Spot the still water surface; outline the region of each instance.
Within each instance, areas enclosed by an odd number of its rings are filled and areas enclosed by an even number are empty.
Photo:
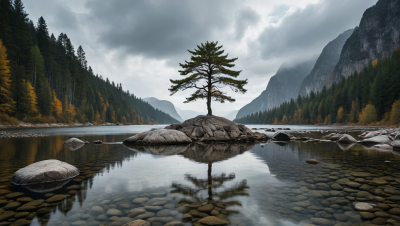
[[[398,189],[400,180],[399,164],[400,156],[395,152],[369,149],[359,145],[342,147],[334,143],[307,143],[300,141],[293,141],[286,143],[248,144],[233,145],[225,144],[146,147],[127,147],[119,143],[134,133],[144,131],[158,126],[133,126],[125,127],[115,127],[65,128],[26,130],[51,135],[46,137],[11,139],[0,139],[0,225],[6,225],[21,219],[33,219],[30,225],[122,225],[134,219],[145,219],[153,225],[163,225],[170,221],[183,221],[190,225],[202,225],[195,221],[207,215],[214,215],[221,219],[229,221],[229,225],[303,225],[309,223],[320,225],[361,225],[367,221],[379,221],[385,224],[396,218],[389,210],[395,208],[400,200],[398,195],[385,193],[385,189]],[[51,188],[23,187],[10,184],[9,180],[16,170],[38,161],[47,159],[56,159],[72,164],[80,170],[81,174],[74,179]],[[71,137],[77,137],[85,141],[103,140],[103,145],[88,144],[73,152],[62,144]],[[361,214],[353,209],[356,201],[366,202],[377,205],[384,214]],[[21,209],[30,199],[37,200],[39,204],[28,210]],[[46,201],[57,194],[67,194],[66,199],[58,202]],[[200,211],[196,209],[208,203],[213,204],[215,210]],[[320,161],[320,165],[310,165],[304,162],[311,157]],[[319,127],[291,127],[292,130],[322,129]],[[12,217],[4,217],[4,210]]]

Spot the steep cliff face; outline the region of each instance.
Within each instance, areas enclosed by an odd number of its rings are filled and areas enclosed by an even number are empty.
[[[295,99],[298,95],[301,83],[304,79],[310,72],[316,61],[316,58],[311,59],[311,60],[291,66],[289,66],[286,64],[281,65],[275,76],[271,77],[271,78],[267,86],[266,90],[262,92],[260,96],[255,99],[250,103],[240,109],[235,118],[241,118],[249,114],[270,109],[279,105],[284,102],[290,101],[291,98]]]
[[[158,100],[157,98],[151,97],[147,97],[149,98],[143,98],[143,100],[147,102],[152,106],[168,114],[172,117],[181,122],[183,122],[183,120],[179,114],[177,112],[174,105],[170,102],[165,100]]]
[[[321,91],[325,85],[326,82],[332,74],[339,60],[342,49],[346,41],[351,35],[355,29],[350,29],[341,34],[335,39],[327,44],[324,48],[317,60],[310,74],[304,79],[300,88],[299,95],[304,96],[308,95],[312,91],[314,92]]]
[[[375,5],[365,11],[358,28],[356,28],[343,47],[339,61],[334,70],[333,78],[327,82],[329,87],[334,82],[338,83],[343,77],[347,77],[355,72],[359,72],[373,60],[393,55],[392,54],[397,46],[398,48],[400,44],[400,0],[379,0]]]

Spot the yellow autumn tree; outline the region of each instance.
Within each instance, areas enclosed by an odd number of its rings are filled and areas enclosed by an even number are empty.
[[[9,114],[14,112],[15,108],[15,102],[12,98],[12,95],[10,90],[11,86],[10,73],[9,60],[7,60],[7,57],[6,48],[3,44],[2,40],[0,38],[0,113],[5,113]]]
[[[372,60],[372,66],[375,67],[378,63],[378,58],[374,59],[376,60]]]
[[[23,80],[23,84],[26,89],[26,103],[25,108],[29,115],[32,116],[36,116],[38,113],[38,106],[37,97],[33,87],[30,82]]]
[[[372,123],[377,121],[378,115],[377,117],[377,112],[375,106],[371,104],[368,104],[362,111],[359,117],[359,122],[365,125]]]
[[[65,109],[66,117],[67,121],[70,123],[74,122],[76,114],[75,108],[74,105],[70,104],[69,104],[67,109]]]
[[[336,116],[337,122],[341,123],[339,122],[343,122],[344,116],[344,110],[342,106],[340,106],[337,112],[337,118]]]
[[[392,106],[390,113],[390,124],[394,125],[400,123],[400,101],[395,101]]]
[[[55,92],[53,89],[53,96],[52,109],[52,113],[58,118],[60,118],[62,114],[63,108],[61,101],[59,99],[58,100]]]

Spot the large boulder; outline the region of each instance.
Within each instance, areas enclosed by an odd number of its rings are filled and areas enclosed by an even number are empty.
[[[184,133],[176,130],[168,129],[152,129],[152,130],[140,133],[134,136],[128,138],[124,140],[124,144],[128,144],[143,145],[143,144],[148,145],[172,144],[181,144],[190,143],[193,141]]]
[[[391,143],[391,147],[392,146],[394,150],[400,150],[400,140],[395,140]]]
[[[343,135],[344,134],[335,134],[331,136],[330,139],[332,141],[337,141],[341,139]]]
[[[70,139],[64,142],[64,145],[69,149],[72,151],[74,151],[80,148],[85,145],[85,142],[77,138],[70,138]]]
[[[347,134],[343,134],[339,140],[338,139],[338,143],[344,143],[346,144],[357,143],[357,140],[351,136]]]
[[[75,167],[67,163],[53,159],[49,159],[51,160],[46,160],[34,163],[15,172],[11,179],[11,183],[19,185],[24,185],[44,183],[67,180],[74,177],[79,175],[79,170]]]
[[[275,133],[272,137],[273,140],[280,141],[289,141],[290,139],[290,138],[289,134],[282,132],[279,132]]]
[[[391,140],[387,137],[389,136],[384,135],[380,135],[378,136],[377,136],[370,138],[362,140],[361,143],[365,144],[366,145],[384,144],[389,144],[389,145],[391,144]]]
[[[245,141],[264,140],[268,140],[269,138],[266,134],[258,133],[257,134],[245,126],[241,124],[237,124],[234,122],[224,118],[216,116],[207,116],[201,115],[194,118],[187,120],[180,124],[173,124],[169,126],[165,127],[165,129],[174,129],[180,131],[184,133],[194,141],[206,142],[221,141],[228,142]]]

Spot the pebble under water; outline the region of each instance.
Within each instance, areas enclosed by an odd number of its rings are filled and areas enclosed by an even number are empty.
[[[81,136],[77,138],[92,142],[74,151],[63,146],[63,142],[72,136],[58,136],[0,139],[0,225],[122,225],[141,218],[153,225],[176,225],[168,222],[183,222],[188,225],[255,225],[400,225],[400,155],[394,151],[384,151],[371,149],[358,145],[346,146],[330,143],[291,141],[286,143],[278,142],[270,142],[266,144],[215,144],[145,147],[127,147],[120,143],[129,135]],[[70,180],[46,185],[34,186],[22,186],[12,185],[9,181],[15,171],[32,163],[48,159],[57,159],[76,166],[80,171],[80,175]],[[318,159],[319,165],[306,164],[307,159]],[[93,140],[103,140],[103,145],[92,144]],[[203,220],[208,216],[215,216],[212,221]]]

